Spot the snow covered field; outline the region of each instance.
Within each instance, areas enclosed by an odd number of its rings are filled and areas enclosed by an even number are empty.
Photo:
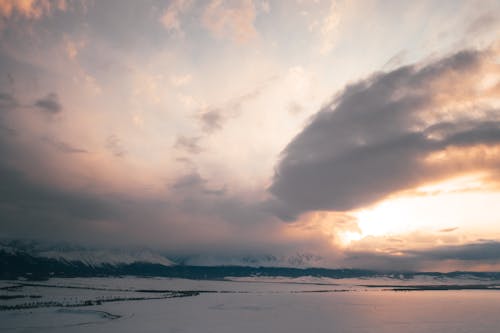
[[[57,279],[41,282],[15,281],[0,281],[0,331],[11,332],[241,332],[373,332],[381,333],[396,332],[479,332],[497,333],[500,326],[500,290],[433,290],[393,291],[396,286],[417,286],[485,285],[494,289],[492,281],[463,278],[457,280],[437,281],[429,277],[422,277],[417,280],[383,279],[343,279],[339,280],[307,277],[295,279],[283,278],[244,278],[221,281],[208,281],[156,278],[87,278]]]

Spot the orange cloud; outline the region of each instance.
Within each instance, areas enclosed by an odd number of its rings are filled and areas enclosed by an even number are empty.
[[[0,0],[0,12],[3,17],[9,17],[15,14],[28,18],[33,19],[37,19],[46,14],[51,12],[51,10],[55,8],[62,11],[65,11],[67,7],[67,4],[65,0],[60,0],[52,2],[48,0]]]
[[[220,38],[228,38],[233,41],[238,42],[246,42],[257,37],[257,32],[254,26],[254,22],[256,15],[256,10],[252,0],[242,0],[238,5],[222,0],[212,0],[205,10],[202,20],[204,26],[216,36]]]

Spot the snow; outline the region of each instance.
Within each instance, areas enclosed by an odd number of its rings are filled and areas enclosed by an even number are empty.
[[[78,247],[66,244],[55,244],[42,242],[17,240],[13,241],[4,240],[0,240],[0,251],[11,255],[20,254],[27,254],[36,257],[49,258],[67,262],[80,262],[92,267],[98,267],[106,264],[113,265],[137,263],[135,262],[160,264],[166,266],[170,266],[175,264],[171,260],[160,254],[148,249],[130,249],[126,250],[110,249],[97,249]]]
[[[218,266],[222,265],[231,266],[269,267],[282,267],[287,268],[291,267],[300,268],[323,267],[329,267],[331,263],[326,259],[318,255],[310,253],[296,253],[292,255],[287,255],[267,254],[257,255],[235,256],[234,254],[225,256],[223,255],[212,256],[206,255],[202,255],[190,257],[183,261],[185,264],[198,266]]]
[[[137,262],[142,262],[160,264],[166,266],[170,266],[174,263],[163,256],[147,251],[128,252],[93,250],[84,250],[82,251],[46,251],[37,253],[37,256],[72,262],[76,261],[81,262],[92,267],[102,266],[104,264],[109,264],[113,265],[122,264],[129,264]]]
[[[488,285],[500,282],[489,279],[483,279],[470,275],[465,274],[461,276],[453,278],[440,276],[424,275],[417,275],[412,278],[403,278],[399,276],[392,276],[388,275],[376,277],[362,278],[348,278],[338,279],[325,277],[305,276],[296,278],[273,276],[266,277],[260,276],[238,277],[227,277],[226,280],[241,282],[268,283],[292,283],[307,284],[330,285],[340,285],[346,287],[375,286],[385,286],[389,285],[394,286],[428,286],[451,285]]]
[[[454,332],[497,333],[500,326],[500,290],[425,291],[399,292],[376,288],[367,288],[362,285],[381,285],[398,281],[404,285],[410,283],[406,280],[382,278],[373,280],[359,279],[330,279],[307,277],[297,279],[283,278],[241,278],[222,281],[124,277],[120,278],[60,278],[38,283],[25,281],[1,281],[0,295],[39,295],[40,299],[0,299],[1,306],[31,302],[47,302],[51,301],[74,305],[86,300],[103,300],[102,305],[37,307],[28,309],[0,311],[0,332],[183,332],[187,333],[264,332],[330,332],[391,333],[410,332],[417,333],[432,332],[449,333]],[[170,290],[182,290],[199,291],[200,295],[191,295],[187,297],[169,297]],[[412,284],[437,283],[430,277],[418,277]],[[443,282],[449,284],[470,282],[465,278]],[[107,302],[112,298],[129,299]],[[129,300],[139,296],[146,299]]]

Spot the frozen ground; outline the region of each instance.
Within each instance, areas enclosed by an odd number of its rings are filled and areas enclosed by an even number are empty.
[[[339,280],[307,277],[295,279],[283,278],[242,278],[223,281],[203,281],[157,278],[91,278],[53,279],[43,282],[13,281],[0,281],[0,331],[11,332],[240,332],[375,332],[379,333],[398,332],[455,332],[497,333],[500,326],[500,290],[490,290],[497,286],[491,281],[483,281],[464,277],[457,280],[436,280],[430,277],[421,277],[417,280],[383,279],[343,279]],[[396,291],[391,289],[412,286],[438,286],[487,286],[488,289],[470,290],[430,290]]]

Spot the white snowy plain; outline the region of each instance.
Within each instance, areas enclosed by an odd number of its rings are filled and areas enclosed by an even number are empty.
[[[449,333],[453,332],[498,333],[500,325],[500,290],[454,290],[412,291],[408,292],[387,290],[383,288],[365,288],[366,285],[387,285],[387,280],[343,280],[312,278],[289,279],[285,278],[254,278],[219,281],[127,277],[123,278],[87,278],[57,279],[36,283],[17,281],[0,281],[1,296],[37,296],[33,298],[3,298],[0,302],[2,306],[53,302],[60,305],[36,306],[0,311],[0,332],[189,332],[195,333],[256,332],[334,332],[388,333],[411,332],[417,333],[432,332]],[[199,295],[189,295],[185,297],[168,297],[173,290],[184,291],[200,291]],[[87,300],[101,300],[100,305],[80,306],[81,302]],[[413,284],[430,283],[429,281],[413,281]],[[409,281],[402,281],[403,286]]]

